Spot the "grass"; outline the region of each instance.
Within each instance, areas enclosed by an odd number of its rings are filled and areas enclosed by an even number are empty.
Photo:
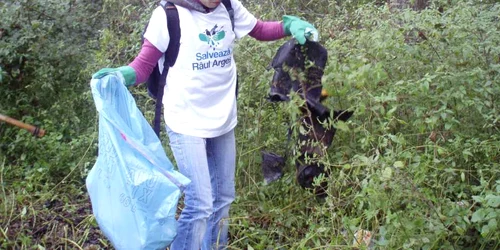
[[[500,149],[498,111],[500,60],[498,17],[500,12],[499,4],[481,5],[460,1],[440,12],[432,8],[418,13],[412,12],[392,13],[383,7],[364,5],[349,14],[340,12],[333,18],[323,18],[317,22],[321,33],[330,35],[321,41],[329,50],[329,61],[323,77],[325,87],[332,95],[325,102],[330,108],[354,110],[354,116],[344,124],[336,124],[338,129],[333,145],[322,160],[329,169],[327,198],[319,199],[296,184],[293,160],[295,138],[287,142],[287,131],[297,116],[295,103],[269,104],[265,98],[273,72],[264,70],[281,42],[263,43],[248,39],[240,40],[235,51],[240,73],[239,124],[236,130],[237,144],[237,197],[231,209],[230,249],[355,249],[353,242],[355,233],[361,229],[373,232],[373,242],[378,249],[500,249],[498,225],[500,218],[499,198],[500,186]],[[51,137],[36,145],[27,136],[14,133],[9,138],[15,146],[1,146],[12,155],[0,157],[0,249],[109,249],[110,245],[98,229],[84,185],[86,174],[93,164],[97,133],[94,129],[86,140],[74,139],[69,145]],[[284,176],[278,181],[265,185],[261,173],[261,149],[289,156]],[[44,162],[46,155],[42,148],[59,157],[59,150],[66,153],[52,163],[25,167],[23,157]],[[73,154],[82,155],[70,168],[58,162]],[[68,169],[60,180],[46,174]],[[105,48],[115,46],[115,40],[125,44],[118,36],[108,40]],[[149,101],[144,93],[140,93],[139,106]],[[412,35],[417,29],[425,34],[426,40]],[[34,152],[32,157],[25,155],[27,151]]]

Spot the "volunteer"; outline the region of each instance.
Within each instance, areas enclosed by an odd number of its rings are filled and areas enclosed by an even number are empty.
[[[236,86],[236,65],[233,58],[235,40],[248,35],[260,41],[273,41],[291,34],[299,43],[304,44],[307,39],[317,39],[317,31],[310,23],[293,16],[284,16],[282,21],[262,21],[253,16],[238,0],[231,0],[231,6],[234,11],[234,29],[225,6],[218,0],[170,0],[177,7],[181,31],[179,52],[174,66],[169,69],[163,99],[164,117],[171,147],[179,171],[192,181],[185,189],[184,207],[178,220],[177,235],[170,246],[170,250],[220,249],[227,245],[229,209],[235,197],[235,165],[236,153],[234,129],[237,123]],[[144,35],[145,39],[139,54],[129,65],[116,68],[104,68],[94,74],[92,78],[100,78],[110,72],[121,72],[127,86],[142,83],[147,79],[167,48],[170,40],[165,11],[160,6],[154,10]]]

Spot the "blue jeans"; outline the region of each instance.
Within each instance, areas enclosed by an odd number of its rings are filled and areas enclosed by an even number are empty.
[[[197,250],[220,249],[225,247],[227,243],[229,208],[235,197],[235,187],[234,183],[235,169],[235,156],[236,152],[234,130],[215,138],[201,138],[175,133],[167,127],[170,145],[180,172],[191,180],[184,192],[184,207],[178,220],[177,235],[170,246],[170,250]]]

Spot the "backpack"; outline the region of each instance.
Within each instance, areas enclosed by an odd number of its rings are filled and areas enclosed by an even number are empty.
[[[170,67],[171,67],[175,64],[179,51],[181,30],[180,29],[178,11],[174,4],[168,1],[161,1],[159,4],[164,10],[166,14],[168,30],[170,38],[169,44],[165,53],[164,52],[165,59],[163,65],[163,71],[160,73],[158,62],[155,66],[152,72],[146,81],[148,93],[150,97],[156,100],[155,109],[155,113],[153,123],[153,129],[158,137],[160,137],[160,131],[162,104],[162,99],[167,75]],[[222,3],[228,12],[231,21],[233,32],[234,30],[234,11],[231,5],[231,0],[222,0]],[[147,23],[142,35],[142,44],[144,41],[144,35],[148,25]]]

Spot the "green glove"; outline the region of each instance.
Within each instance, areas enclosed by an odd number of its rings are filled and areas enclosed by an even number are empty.
[[[135,71],[132,67],[128,66],[121,66],[123,67],[115,68],[104,68],[93,74],[92,77],[94,79],[99,79],[109,74],[110,73],[116,72],[120,72],[125,80],[125,86],[130,86],[136,83],[136,75]]]
[[[293,36],[301,45],[305,44],[306,39],[314,41],[318,41],[318,32],[316,28],[311,24],[295,16],[284,15],[283,18],[283,22],[284,26],[285,34]]]

